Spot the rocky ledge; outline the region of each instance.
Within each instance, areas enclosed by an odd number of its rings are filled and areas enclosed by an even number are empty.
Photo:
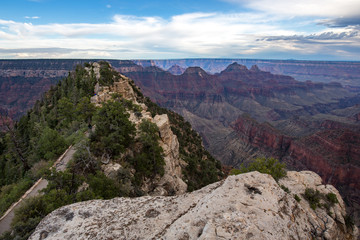
[[[152,197],[148,196],[137,198],[115,198],[111,200],[95,200],[69,205],[56,210],[43,219],[29,239],[35,240],[50,239],[356,239],[358,232],[357,227],[349,228],[345,226],[345,209],[343,201],[338,192],[333,186],[321,184],[321,178],[313,172],[306,171],[302,172],[288,172],[288,176],[281,180],[279,184],[269,175],[255,172],[229,177],[225,180],[207,186],[197,191],[177,196],[167,197],[162,196]],[[303,196],[305,188],[312,188],[323,194],[334,193],[339,201],[327,210],[319,207],[313,210]],[[298,200],[294,198],[296,193]]]

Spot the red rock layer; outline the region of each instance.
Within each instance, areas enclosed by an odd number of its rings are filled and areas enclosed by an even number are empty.
[[[260,124],[253,120],[245,117],[240,117],[231,127],[237,132],[239,139],[266,153],[271,156],[276,157],[286,162],[289,168],[300,170],[311,170],[319,174],[322,178],[324,182],[332,184],[341,190],[344,194],[346,199],[353,202],[360,203],[360,183],[359,179],[360,173],[360,132],[356,132],[345,128],[340,128],[338,124],[331,125],[330,121],[323,122],[323,126],[327,128],[309,136],[297,139],[286,136],[275,130],[270,126],[266,124]]]

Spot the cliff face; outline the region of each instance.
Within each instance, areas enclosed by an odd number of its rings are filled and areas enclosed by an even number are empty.
[[[226,180],[212,184],[194,192],[174,197],[144,197],[131,199],[127,198],[117,198],[110,200],[96,200],[69,205],[56,210],[46,217],[38,226],[29,239],[80,239],[84,238],[111,239],[246,239],[252,238],[257,239],[356,239],[358,232],[357,228],[347,228],[345,224],[345,206],[337,190],[330,185],[322,185],[319,176],[312,172],[289,172],[287,178],[281,180],[281,184],[288,188],[292,193],[287,193],[281,189],[271,176],[254,172],[228,177]],[[321,208],[311,209],[308,202],[302,197],[306,188],[312,188],[324,195],[330,193],[335,194],[339,202],[330,207],[330,211]],[[294,198],[294,193],[302,200],[298,203]]]
[[[272,127],[266,124],[261,124],[251,119],[244,117],[240,117],[232,126],[236,133],[239,141],[243,142],[245,146],[252,146],[256,155],[265,155],[275,157],[287,163],[287,166],[292,169],[303,170],[307,169],[318,173],[322,177],[323,181],[333,185],[339,188],[346,201],[355,210],[355,219],[359,219],[360,185],[358,179],[360,175],[360,132],[353,131],[356,129],[347,129],[339,123],[332,124],[330,120],[321,125],[325,129],[308,136],[297,138],[284,135],[277,131]]]
[[[0,109],[2,113],[7,115],[11,118],[17,120],[27,112],[34,105],[36,101],[40,99],[43,93],[50,89],[51,86],[56,84],[60,79],[68,75],[69,72],[79,63],[84,62],[85,61],[69,60],[2,60],[0,63]]]
[[[55,84],[59,78],[51,78],[35,77],[31,77],[31,82],[26,79],[18,76],[16,77],[12,77],[0,77],[0,93],[1,91],[0,100],[1,104],[0,106],[0,110],[8,114],[8,116],[14,119],[17,119],[25,114],[27,110],[31,108],[40,97],[43,93],[50,89],[50,86]]]

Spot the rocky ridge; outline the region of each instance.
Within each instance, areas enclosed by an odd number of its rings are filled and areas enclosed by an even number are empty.
[[[253,172],[229,177],[225,180],[212,184],[194,192],[172,197],[162,197],[118,198],[110,200],[95,200],[69,205],[56,210],[43,219],[29,239],[100,239],[330,239],[356,239],[359,229],[346,227],[345,220],[345,206],[337,190],[332,185],[322,185],[320,177],[313,172],[306,171],[302,172],[288,172],[288,176],[279,182],[289,189],[287,194],[270,175]],[[330,207],[328,212],[322,208],[317,208],[313,210],[303,196],[305,188],[312,188],[322,194],[334,193],[339,202]],[[299,203],[294,197],[294,193],[299,197]]]
[[[129,111],[130,116],[129,120],[134,123],[137,129],[139,128],[139,124],[144,120],[150,121],[156,124],[159,129],[160,141],[159,143],[164,152],[164,157],[165,165],[164,167],[165,173],[162,177],[158,176],[153,179],[146,179],[141,187],[142,191],[151,195],[160,195],[181,194],[186,192],[187,188],[187,184],[182,179],[182,169],[188,164],[179,158],[179,143],[177,137],[171,130],[168,116],[165,114],[152,116],[152,114],[147,111],[147,106],[143,103],[139,103],[135,92],[130,83],[130,79],[120,74],[120,78],[115,81],[112,86],[101,86],[98,82],[95,87],[95,96],[91,97],[91,102],[100,107],[102,102],[111,101],[113,94],[120,94],[122,98],[130,101],[141,109],[139,112]],[[106,170],[107,175],[113,175],[122,167],[117,163],[110,162],[105,163],[110,165],[101,167]],[[92,69],[97,79],[99,80],[100,76],[100,65],[96,62],[92,64],[92,68],[85,68],[89,73]]]

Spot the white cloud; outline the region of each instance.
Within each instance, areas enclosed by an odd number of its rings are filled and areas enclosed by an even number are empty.
[[[23,18],[30,19],[39,19],[40,17],[39,16],[35,16],[29,17],[31,16],[26,16]]]
[[[111,8],[112,6],[109,4],[106,5],[107,8]]]
[[[68,58],[165,58],[202,57],[250,57],[259,56],[273,52],[289,52],[289,54],[319,54],[323,51],[329,51],[325,44],[336,42],[339,50],[347,51],[341,44],[354,47],[346,53],[349,58],[359,60],[360,43],[358,34],[340,34],[347,30],[339,27],[333,35],[324,33],[331,32],[323,26],[323,30],[318,32],[296,31],[289,27],[284,27],[282,19],[276,16],[265,15],[261,13],[245,13],[233,14],[211,13],[190,13],[174,16],[167,20],[156,16],[148,17],[140,17],[125,15],[115,15],[111,22],[98,24],[83,23],[71,24],[36,24],[4,20],[0,20],[0,48],[7,50],[3,52],[2,57],[17,58],[45,57]],[[303,36],[297,39],[293,36]],[[359,48],[358,52],[353,50]]]
[[[359,16],[360,0],[224,0],[224,1],[236,3],[247,7],[256,10],[264,12],[271,14],[275,14],[285,16],[301,16],[324,17],[334,17]]]

